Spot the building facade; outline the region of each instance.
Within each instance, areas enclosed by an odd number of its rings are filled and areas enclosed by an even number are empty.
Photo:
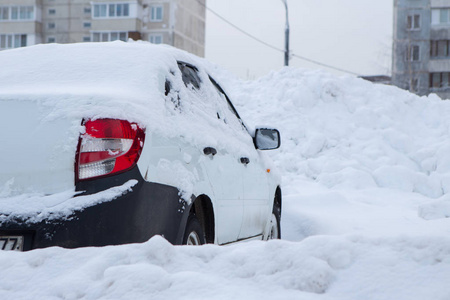
[[[131,38],[135,40],[143,40],[158,44],[162,43],[172,45],[200,56],[204,56],[205,34],[205,0],[125,0],[121,1],[99,0],[0,0],[0,50],[46,43],[102,42],[106,41],[121,40],[125,41]]]
[[[420,95],[426,95],[432,93],[438,94],[442,99],[450,99],[450,0],[394,0],[394,29],[392,83],[397,86]]]

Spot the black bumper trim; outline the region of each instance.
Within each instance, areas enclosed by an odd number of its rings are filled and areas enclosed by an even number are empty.
[[[173,244],[181,244],[189,212],[189,206],[181,197],[177,188],[161,184],[145,182],[136,166],[134,170],[108,178],[80,182],[75,188],[79,191],[84,191],[81,195],[93,194],[114,186],[121,185],[131,179],[135,179],[139,181],[130,191],[111,201],[98,204],[76,212],[66,220],[43,221],[38,223],[29,223],[25,221],[17,220],[9,221],[0,225],[0,235],[25,235],[25,241],[24,250],[54,246],[59,246],[67,248],[73,248],[91,246],[100,246],[144,242],[156,235],[160,235]]]

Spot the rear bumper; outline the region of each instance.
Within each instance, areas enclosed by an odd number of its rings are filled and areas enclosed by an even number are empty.
[[[180,198],[178,189],[161,184],[145,182],[137,167],[130,171],[113,177],[81,182],[77,187],[77,190],[86,191],[82,194],[92,194],[124,183],[131,179],[135,179],[139,182],[128,192],[113,200],[95,205],[76,212],[66,220],[48,220],[37,223],[31,223],[21,220],[10,221],[0,225],[0,235],[21,235],[25,236],[24,250],[54,246],[69,248],[92,246],[116,245],[130,243],[144,242],[155,235],[161,235],[174,244],[181,244],[187,220],[189,210],[185,201]]]

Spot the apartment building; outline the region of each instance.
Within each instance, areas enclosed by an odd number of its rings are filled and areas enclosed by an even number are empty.
[[[0,50],[27,46],[44,43],[101,42],[119,40],[127,41],[130,37],[135,40],[143,40],[158,44],[162,43],[172,45],[200,56],[204,56],[205,34],[205,10],[206,0],[125,0],[119,1],[99,0],[0,0]]]
[[[444,99],[450,99],[450,0],[394,0],[394,32],[393,53],[392,84],[420,95],[427,95],[434,92]]]

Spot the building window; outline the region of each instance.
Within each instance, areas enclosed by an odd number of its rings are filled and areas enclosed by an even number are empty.
[[[27,35],[23,34],[0,34],[0,49],[9,49],[14,48],[25,47],[27,43]]]
[[[49,15],[55,15],[56,13],[56,9],[49,9],[48,12]]]
[[[151,16],[150,21],[153,22],[159,22],[163,20],[163,6],[159,6],[161,5],[157,6],[152,6],[151,9]]]
[[[11,20],[18,20],[19,16],[18,11],[19,11],[18,7],[11,7]]]
[[[84,13],[87,14],[91,14],[91,7],[85,7],[84,9]]]
[[[113,3],[109,4],[95,4],[93,5],[94,9],[94,13],[93,18],[106,18],[127,17],[130,15],[129,10],[129,4],[127,3]]]
[[[411,80],[411,91],[416,91],[414,92],[418,91],[419,83],[419,79],[417,78],[415,78]]]
[[[29,20],[34,18],[34,7],[32,6],[20,6],[19,11],[19,19],[22,20]]]
[[[91,37],[90,36],[86,36],[84,37],[83,38],[83,42],[90,42],[91,41]]]
[[[91,23],[89,22],[84,22],[83,25],[84,28],[91,28]]]
[[[416,14],[417,15],[411,15],[407,16],[407,29],[410,30],[416,30],[420,29],[420,15]]]
[[[440,9],[439,14],[439,23],[449,23],[449,9]]]
[[[446,88],[450,86],[450,73],[448,72],[442,72],[440,73],[430,73],[430,88]]]
[[[419,61],[420,59],[420,47],[417,45],[413,45],[408,47],[407,46],[406,56],[406,60],[409,61]]]
[[[92,35],[92,41],[95,42],[105,42],[119,40],[123,41],[127,41],[128,37],[128,33],[126,32],[117,32],[113,31],[115,32],[93,32]]]
[[[406,89],[412,92],[417,92],[418,90],[419,83],[419,79],[417,78],[413,78],[408,82],[407,87]]]
[[[56,38],[54,37],[48,37],[47,42],[50,43],[55,43],[56,42]]]
[[[438,9],[433,9],[431,10],[432,16],[432,24],[435,25],[449,25],[450,23],[450,8],[440,8]]]
[[[53,23],[48,23],[48,29],[55,29],[56,28],[56,24],[52,22]]]
[[[438,40],[436,41],[430,41],[430,57],[433,58],[446,58],[450,56],[450,40]]]
[[[107,17],[107,4],[94,4],[94,18]]]
[[[34,18],[34,6],[0,6],[0,20],[33,20]]]
[[[153,34],[149,36],[149,39],[150,43],[157,44],[162,44],[163,42],[163,36],[159,34]]]
[[[5,6],[1,6],[3,7],[0,7],[0,20],[9,20],[9,7]]]

